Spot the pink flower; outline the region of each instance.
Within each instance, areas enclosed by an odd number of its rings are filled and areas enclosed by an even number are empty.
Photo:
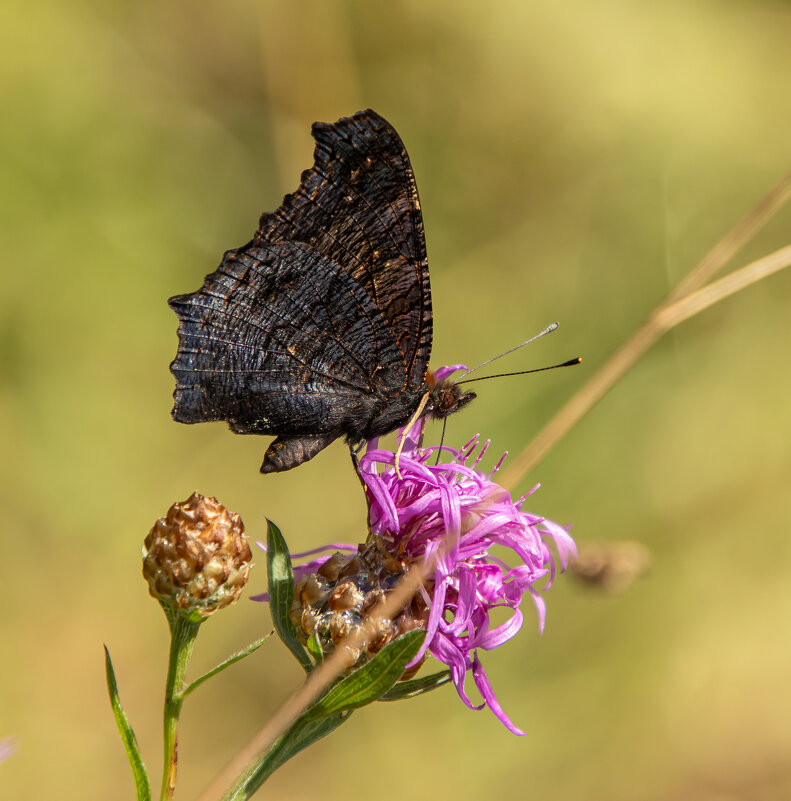
[[[570,556],[577,551],[573,540],[563,527],[542,517],[520,510],[525,497],[514,501],[508,492],[491,479],[503,460],[488,474],[476,471],[489,443],[479,448],[477,435],[460,450],[443,447],[443,456],[450,455],[450,460],[433,465],[430,458],[437,448],[421,448],[409,440],[399,459],[400,479],[395,471],[395,453],[370,447],[359,463],[369,503],[371,532],[383,542],[387,551],[406,564],[424,559],[435,560],[430,582],[421,591],[428,610],[427,635],[423,648],[450,668],[452,679],[461,699],[471,709],[489,708],[511,732],[522,735],[500,707],[477,653],[496,648],[511,639],[522,626],[521,601],[528,592],[537,608],[540,631],[545,625],[545,605],[540,593],[551,586],[555,573],[555,560],[546,542],[553,541],[561,568],[565,570]],[[470,671],[485,702],[474,705],[465,691],[465,678]],[[497,545],[511,550],[519,562],[514,567],[489,552]],[[511,609],[510,619],[492,629],[489,614],[497,608]]]
[[[0,740],[0,763],[5,761],[16,753],[17,748],[15,740],[11,737],[6,737]]]
[[[325,648],[339,639],[332,634],[333,619],[342,617],[343,628],[360,624],[375,594],[387,591],[412,564],[429,564],[421,590],[372,650],[401,632],[417,626],[427,631],[423,647],[409,666],[417,666],[428,652],[447,667],[460,698],[471,709],[489,708],[512,733],[523,735],[500,707],[478,653],[502,646],[518,632],[524,619],[520,606],[526,592],[536,606],[540,632],[545,625],[545,605],[541,593],[553,584],[557,562],[564,571],[577,547],[565,528],[545,518],[522,510],[522,504],[539,486],[517,500],[492,480],[505,455],[489,474],[477,470],[490,442],[480,445],[477,435],[459,450],[443,446],[441,463],[433,464],[438,448],[418,445],[423,426],[420,421],[405,438],[396,471],[396,454],[379,448],[373,439],[358,464],[369,507],[370,534],[365,545],[333,544],[294,556],[299,558],[333,550],[336,555],[318,557],[293,569],[298,600],[291,615],[303,639],[315,630]],[[330,608],[339,582],[359,598],[355,608],[348,608],[344,597],[343,613]],[[469,698],[464,685],[469,671],[484,701],[477,706]],[[493,627],[490,614],[497,608],[511,611],[507,621]],[[508,562],[491,552],[498,547],[513,552]],[[461,366],[438,369],[436,378],[442,380]],[[547,544],[553,542],[557,558]]]

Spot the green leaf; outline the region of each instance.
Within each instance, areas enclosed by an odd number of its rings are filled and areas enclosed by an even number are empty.
[[[273,635],[270,634],[254,642],[237,652],[233,654],[210,670],[190,683],[181,694],[182,699],[184,698],[201,684],[210,678],[216,675],[228,667],[253,653]]]
[[[396,683],[393,688],[380,697],[378,701],[395,701],[415,697],[435,689],[447,683],[451,680],[450,671],[446,670],[420,678]]]
[[[317,665],[321,664],[324,659],[324,653],[317,632],[314,631],[310,636],[307,643],[307,648]]]
[[[106,680],[112,708],[118,729],[122,739],[133,774],[138,801],[150,801],[151,797],[150,784],[135,735],[120,702],[117,684],[109,652],[105,645]]]
[[[290,556],[286,543],[278,527],[268,519],[267,552],[267,565],[269,600],[272,620],[279,637],[294,655],[306,672],[310,672],[313,666],[308,654],[298,639],[296,629],[290,617],[290,612],[294,598],[294,582]]]
[[[349,719],[351,713],[343,714],[338,713],[318,720],[310,719],[303,714],[272,747],[268,752],[250,766],[221,801],[247,801],[273,772],[291,758],[310,745],[328,734]]]
[[[377,700],[392,688],[403,673],[406,665],[412,660],[419,650],[425,637],[425,630],[413,630],[390,642],[370,661],[343,679],[305,713],[312,718],[324,717],[338,712],[363,706]]]
[[[278,767],[305,748],[333,731],[350,717],[352,709],[376,700],[389,690],[403,673],[406,664],[414,658],[423,643],[425,631],[416,630],[403,635],[386,646],[369,662],[341,681],[299,718],[268,752],[248,767],[229,792],[223,797],[223,801],[246,801]]]

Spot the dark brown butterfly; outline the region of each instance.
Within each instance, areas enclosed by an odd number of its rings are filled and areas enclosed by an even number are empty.
[[[436,382],[428,368],[432,342],[432,304],[422,218],[415,180],[404,145],[393,127],[373,110],[366,110],[332,124],[315,123],[311,130],[316,143],[313,167],[302,174],[300,187],[274,212],[264,214],[252,241],[226,253],[218,270],[207,276],[201,290],[169,299],[169,304],[179,317],[179,349],[170,369],[177,380],[172,417],[183,424],[225,419],[236,433],[277,435],[266,451],[261,472],[285,471],[307,461],[337,438],[344,436],[352,447],[405,425],[417,414],[443,418],[476,397],[451,382]]]

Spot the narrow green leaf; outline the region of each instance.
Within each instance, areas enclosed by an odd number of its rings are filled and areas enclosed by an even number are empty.
[[[308,654],[297,638],[296,629],[290,617],[290,612],[294,597],[294,583],[290,557],[287,545],[278,527],[268,519],[267,550],[267,565],[269,601],[272,620],[279,637],[294,655],[306,672],[310,672],[313,666]]]
[[[378,701],[395,701],[418,696],[442,686],[450,681],[450,671],[446,670],[420,678],[396,683],[393,688],[380,697]]]
[[[323,717],[341,711],[364,706],[376,700],[391,689],[403,673],[406,665],[415,657],[423,642],[426,632],[422,630],[414,630],[399,637],[384,647],[374,658],[342,680],[310,708],[306,714],[312,717]]]
[[[105,645],[106,680],[112,708],[116,723],[124,745],[133,775],[138,801],[150,801],[151,797],[150,784],[135,735],[120,702],[117,684],[109,652]]]
[[[253,653],[273,635],[270,634],[254,642],[237,652],[233,654],[210,670],[190,683],[181,694],[183,699],[201,684],[210,678],[216,675],[228,667]]]
[[[307,643],[307,648],[317,665],[321,664],[324,659],[324,655],[320,641],[317,632],[314,631],[310,636]]]
[[[273,772],[291,758],[310,745],[328,734],[347,720],[351,713],[343,714],[339,713],[318,720],[310,719],[303,714],[272,747],[268,752],[250,766],[221,801],[247,801]]]

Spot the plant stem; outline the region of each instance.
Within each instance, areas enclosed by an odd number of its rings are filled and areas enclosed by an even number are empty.
[[[164,745],[164,759],[161,801],[168,801],[174,797],[177,772],[178,755],[177,750],[177,726],[184,695],[186,668],[198,633],[200,623],[191,621],[183,614],[178,613],[163,605],[171,629],[171,639],[168,672],[165,691],[163,741]]]
[[[705,285],[737,252],[755,236],[758,232],[791,198],[791,173],[789,173],[759,201],[757,205],[730,230],[676,286],[661,305],[669,306]]]
[[[241,749],[199,797],[198,801],[211,801],[224,791],[234,779],[259,757],[267,752],[278,740],[291,732],[302,714],[335,679],[355,661],[354,653],[370,639],[374,632],[374,621],[369,616],[363,626],[344,640],[329,656],[309,674],[304,683],[279,707],[262,728],[245,747]],[[415,565],[403,576],[396,587],[386,595],[384,603],[376,609],[378,615],[393,618],[408,603],[418,590],[423,580],[432,570],[435,559]],[[235,798],[234,794],[222,797]]]
[[[785,266],[786,247],[703,289],[703,285],[730,260],[791,197],[791,174],[789,174],[776,186],[708,252],[695,268],[682,279],[635,333],[556,414],[501,474],[500,483],[507,488],[515,486],[549,451],[612,387],[652,344],[674,325],[761,277]]]
[[[774,273],[791,265],[791,245],[788,245],[749,264],[706,286],[657,312],[657,323],[666,331],[717,302]]]

